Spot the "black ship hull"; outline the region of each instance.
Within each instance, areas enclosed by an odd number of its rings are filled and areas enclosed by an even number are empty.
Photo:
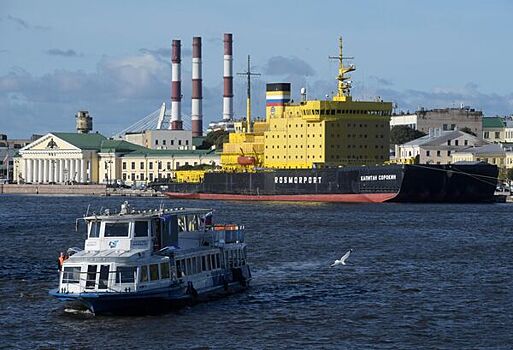
[[[434,165],[394,165],[336,168],[275,170],[243,173],[214,172],[205,174],[203,182],[198,184],[178,183],[167,184],[166,196],[174,198],[243,200],[313,201],[332,202],[395,202],[468,203],[493,202],[497,182],[498,170],[496,166],[485,163],[474,163],[470,164]]]

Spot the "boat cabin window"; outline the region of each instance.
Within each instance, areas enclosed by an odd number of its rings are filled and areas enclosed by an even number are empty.
[[[148,267],[145,265],[140,267],[140,282],[147,282],[148,280]]]
[[[79,283],[80,281],[80,277],[81,267],[64,267],[63,274],[62,283]]]
[[[166,279],[170,277],[170,271],[169,264],[167,263],[161,263],[160,266],[161,277],[162,279]]]
[[[135,270],[136,268],[132,266],[119,266],[118,268],[117,266],[116,279],[116,283],[134,283],[135,281]]]
[[[159,278],[159,269],[158,264],[151,264],[150,267],[150,280],[153,281],[158,280]]]
[[[100,221],[91,221],[89,227],[89,233],[88,237],[91,238],[98,238],[100,233]]]
[[[135,237],[147,237],[148,235],[148,221],[135,221],[134,236]]]
[[[126,222],[114,222],[112,223],[105,223],[104,237],[128,237],[129,233],[128,228],[130,223]]]

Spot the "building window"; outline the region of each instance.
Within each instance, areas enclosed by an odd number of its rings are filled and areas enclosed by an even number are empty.
[[[439,150],[438,149],[437,154],[438,157],[441,156],[441,151]]]
[[[174,140],[169,140],[171,141],[171,145],[174,145]]]
[[[500,132],[496,131],[495,134],[495,139],[499,139],[500,137]]]
[[[165,139],[162,141],[163,145],[166,145],[166,140]]]
[[[158,145],[158,139],[155,140],[155,145]]]
[[[484,133],[484,137],[485,139],[489,138],[489,132],[487,131],[485,132]]]
[[[458,146],[459,140],[455,140],[455,145]]]
[[[188,140],[185,141],[186,145],[190,145],[189,144]]]
[[[182,144],[182,140],[178,140],[178,145],[181,145]]]
[[[140,162],[140,169],[144,169],[144,162]]]
[[[428,151],[430,150],[426,151],[426,156],[429,157],[430,155],[430,151]]]
[[[177,161],[176,164],[176,168],[177,170],[180,166],[180,162]]]
[[[131,180],[134,181],[135,181],[135,173],[132,173],[131,176]]]
[[[169,170],[171,169],[171,162],[167,162],[167,168],[166,166],[167,170]]]
[[[451,151],[449,149],[447,152],[447,156],[450,156],[451,155]]]
[[[464,140],[464,145],[467,146],[468,144],[468,140]]]
[[[149,180],[152,181],[153,181],[153,173],[150,173],[149,176]]]
[[[125,170],[126,170],[126,162],[123,162],[122,165],[122,169]]]
[[[131,169],[134,170],[135,170],[135,162],[131,162]]]
[[[153,162],[150,161],[149,164],[149,169],[152,170],[153,168]]]
[[[158,161],[158,169],[161,170],[162,168],[162,162],[160,161]]]
[[[144,180],[144,173],[140,173],[140,178],[139,176],[140,180]]]
[[[450,146],[451,144],[451,140],[449,140],[451,139],[447,140],[447,145]]]

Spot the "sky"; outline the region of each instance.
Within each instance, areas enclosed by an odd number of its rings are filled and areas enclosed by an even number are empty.
[[[511,24],[513,1],[441,0],[279,1],[132,1],[52,1],[0,0],[0,132],[11,138],[23,138],[38,133],[75,130],[75,112],[87,109],[93,118],[94,130],[110,136],[128,127],[170,101],[171,66],[170,62],[171,40],[182,39],[182,109],[186,126],[190,113],[192,36],[201,36],[203,40],[203,103],[204,125],[222,118],[223,33],[234,33],[234,72],[244,72],[247,65],[247,55],[251,55],[252,71],[262,74],[252,80],[252,116],[263,116],[265,111],[265,84],[271,82],[292,82],[293,99],[298,99],[300,88],[306,87],[309,98],[323,98],[336,90],[337,62],[329,60],[328,56],[338,54],[338,36],[344,39],[344,55],[352,56],[357,70],[351,74],[353,99],[373,99],[378,97],[395,103],[398,111],[414,111],[421,107],[434,108],[469,106],[483,111],[486,116],[513,114],[513,71],[511,67],[513,28]],[[234,79],[234,111],[237,118],[245,116],[245,79],[237,75]]]

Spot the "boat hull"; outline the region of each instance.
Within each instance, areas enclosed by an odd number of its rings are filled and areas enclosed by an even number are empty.
[[[243,291],[249,287],[249,279],[242,283],[239,281],[234,281],[224,285],[217,285],[207,289],[195,291],[194,293],[187,291],[187,287],[182,286],[170,288],[165,288],[142,292],[116,293],[110,292],[94,293],[96,292],[75,294],[61,293],[56,289],[50,291],[50,295],[55,297],[60,300],[88,310],[97,315],[109,314],[122,315],[152,314],[161,313],[188,305],[207,301],[225,296],[231,294]]]
[[[493,197],[497,182],[498,170],[496,166],[483,163],[473,164],[439,165],[394,165],[367,167],[353,167],[329,169],[299,169],[264,171],[249,173],[206,173],[203,182],[198,184],[178,183],[167,185],[166,195],[171,198],[190,199],[281,201],[287,201],[367,203],[396,202],[470,203],[493,202]]]

